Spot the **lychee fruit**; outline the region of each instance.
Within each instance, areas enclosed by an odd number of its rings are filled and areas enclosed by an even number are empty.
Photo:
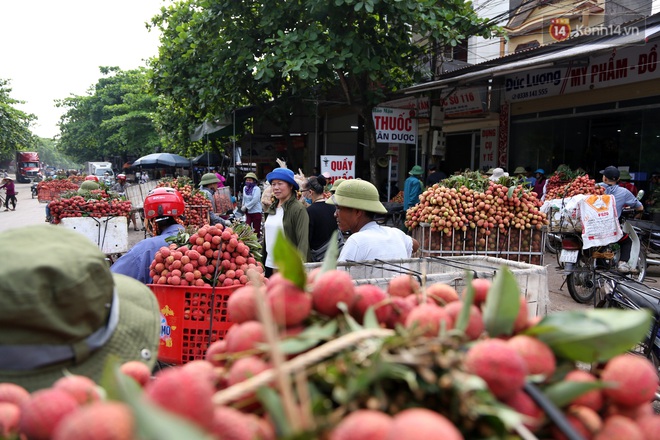
[[[471,284],[475,291],[473,304],[480,308],[485,301],[489,290],[491,288],[492,282],[491,280],[483,278],[476,278],[472,280]],[[466,287],[461,294],[465,299],[467,289]]]
[[[387,302],[388,296],[381,288],[375,285],[367,284],[363,284],[355,287],[355,299],[350,310],[351,315],[359,322],[362,323],[366,312],[369,307],[374,307],[377,320],[380,323],[385,323],[391,312],[392,308],[391,304]]]
[[[544,422],[544,412],[523,389],[517,391],[514,395],[510,397],[503,402],[519,413],[527,417],[523,424],[532,431],[538,430]]]
[[[411,301],[407,301],[407,298],[397,297],[390,297],[391,302],[392,310],[386,322],[387,327],[393,329],[395,328],[397,324],[405,325],[405,321],[409,313],[415,306]]]
[[[652,440],[656,439],[660,430],[660,415],[650,415],[637,420],[637,424],[640,430],[644,436],[645,440]]]
[[[627,406],[635,406],[643,403],[652,401],[658,388],[658,373],[654,366],[645,358],[636,355],[624,354],[615,357],[609,360],[605,366],[601,374],[601,381],[610,382],[615,386],[603,389],[604,395],[617,404]]]
[[[465,358],[465,366],[467,371],[480,377],[484,380],[493,394],[500,400],[504,400],[512,396],[524,386],[527,370],[524,359],[504,341],[497,339],[488,339],[475,343],[468,351]]]
[[[338,302],[344,302],[349,310],[355,298],[355,287],[352,279],[349,273],[345,271],[332,270],[316,276],[312,291],[313,307],[317,312],[329,317],[335,317],[341,312],[337,307]]]
[[[55,430],[52,439],[57,440],[131,440],[135,438],[135,419],[129,406],[121,402],[105,401],[98,401],[85,406],[63,418]]]
[[[262,323],[258,321],[247,321],[241,324],[234,324],[228,331],[225,337],[226,343],[226,351],[229,353],[236,353],[254,349],[260,344],[266,341],[265,331]]]
[[[6,439],[15,437],[18,432],[20,419],[20,409],[17,404],[9,402],[0,402],[0,438]]]
[[[78,401],[69,393],[61,389],[49,388],[34,392],[29,400],[23,403],[20,408],[20,426],[19,431],[31,440],[47,440],[51,438],[57,426],[64,417],[78,409],[79,407]]]
[[[85,376],[77,375],[69,375],[61,378],[54,382],[53,388],[60,389],[69,393],[82,405],[92,402],[97,401],[101,398],[97,384],[91,379]]]
[[[516,350],[524,360],[527,366],[527,372],[531,375],[541,375],[548,379],[554,374],[556,367],[556,359],[554,354],[550,348],[544,343],[538,339],[527,335],[516,335],[507,341],[508,345]]]
[[[611,402],[607,406],[605,412],[605,416],[620,415],[628,418],[632,420],[636,420],[647,417],[654,414],[653,404],[646,402],[636,406],[625,406],[617,405]]]
[[[594,389],[583,394],[573,400],[572,404],[588,407],[597,412],[603,407],[604,397],[601,389]],[[566,374],[564,381],[583,382],[596,382],[597,378],[587,371],[576,369]]]
[[[227,343],[225,339],[219,339],[221,340],[214,341],[208,348],[205,355],[205,359],[210,362],[217,367],[223,367],[226,361],[218,356],[227,353]]]
[[[191,373],[199,376],[205,379],[213,386],[215,386],[219,379],[219,375],[216,369],[212,363],[202,359],[198,359],[184,364],[181,368]]]
[[[227,379],[228,386],[232,386],[237,384],[257,375],[262,372],[267,370],[271,367],[267,363],[260,358],[255,356],[248,356],[235,361],[230,368]],[[253,392],[247,392],[238,398],[239,401],[252,401],[256,399],[256,394]]]
[[[426,287],[426,293],[429,298],[431,298],[441,305],[445,305],[452,302],[459,300],[459,296],[456,290],[451,286],[447,284],[443,283],[435,283]]]
[[[274,321],[281,326],[293,326],[301,324],[304,320],[308,318],[312,308],[312,300],[311,295],[303,291],[290,282],[280,282],[273,284],[272,280],[268,287],[267,294],[268,303],[272,313]]]
[[[120,372],[128,376],[133,378],[140,386],[144,387],[148,383],[151,378],[151,371],[148,365],[140,361],[128,361],[120,366]]]
[[[246,414],[234,408],[223,406],[218,406],[214,408],[213,425],[211,432],[220,440],[251,440],[260,439],[259,432],[259,426],[257,422]]]
[[[566,420],[570,423],[576,433],[585,439],[592,439],[595,433],[597,433],[602,427],[602,421],[598,413],[589,408],[575,405],[571,405],[567,409],[565,413]],[[561,440],[568,440],[567,438],[557,426],[553,425],[551,429],[554,439]]]
[[[154,403],[165,409],[181,416],[208,430],[212,427],[213,411],[212,397],[214,392],[213,387],[207,379],[182,368],[175,367],[160,371],[155,377],[145,388],[145,397]]]
[[[412,408],[403,411],[394,416],[391,428],[387,437],[388,440],[428,440],[432,439],[455,440],[462,440],[463,436],[450,420],[440,414],[430,410],[422,408]]]
[[[420,331],[426,336],[433,337],[437,337],[443,325],[446,330],[450,330],[453,326],[453,322],[451,318],[444,308],[433,304],[422,304],[413,308],[407,316],[405,324],[406,328],[416,327]]]
[[[404,297],[418,292],[420,288],[419,282],[413,277],[409,274],[404,274],[396,276],[389,281],[387,291],[391,296],[400,297]]]
[[[363,409],[352,412],[341,421],[333,430],[330,435],[330,440],[386,440],[393,423],[392,417],[382,412],[374,410]]]
[[[257,298],[256,291],[257,287],[250,285],[239,288],[230,295],[227,301],[227,311],[229,320],[234,323],[244,323],[242,322],[257,320]]]
[[[593,440],[609,440],[614,439],[637,440],[645,440],[642,432],[635,422],[623,416],[617,415],[613,415],[605,419],[601,430],[596,433]]]
[[[0,402],[6,402],[13,403],[20,406],[24,402],[30,399],[30,393],[24,388],[16,384],[12,383],[4,382],[6,383],[0,383]]]
[[[468,322],[467,326],[465,330],[465,334],[469,340],[475,340],[483,333],[485,328],[481,312],[478,307],[472,304],[470,307]],[[448,315],[450,316],[455,327],[462,309],[463,307],[463,302],[459,301],[455,301],[447,304],[444,308]]]

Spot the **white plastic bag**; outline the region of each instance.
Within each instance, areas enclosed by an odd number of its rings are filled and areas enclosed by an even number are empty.
[[[583,231],[582,229],[583,249],[588,249],[592,247],[607,245],[618,241],[624,236],[618,219],[614,197],[610,195],[591,195],[581,201],[579,206]]]

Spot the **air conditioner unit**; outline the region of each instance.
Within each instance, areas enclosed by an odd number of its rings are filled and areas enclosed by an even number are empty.
[[[440,156],[444,158],[446,151],[446,137],[443,131],[435,130],[434,129],[432,137],[432,143],[431,154],[434,156]]]

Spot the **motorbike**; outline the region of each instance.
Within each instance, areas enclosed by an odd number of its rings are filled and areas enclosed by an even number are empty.
[[[660,290],[652,288],[631,279],[607,272],[599,275],[597,281],[598,287],[594,304],[594,308],[611,308],[636,310],[645,309],[649,311],[653,317],[650,328],[644,339],[630,350],[631,354],[642,356],[649,360],[660,374]],[[655,397],[656,401],[660,400],[660,390],[656,390]]]
[[[646,261],[647,265],[660,265],[660,227],[651,221],[645,220],[629,220],[629,222],[633,227],[639,237],[641,245],[644,249],[646,254]]]
[[[578,303],[587,304],[592,302],[597,285],[596,281],[598,272],[609,271],[616,272],[620,252],[618,242],[603,246],[584,249],[580,232],[562,232],[561,247],[558,260],[566,275],[565,283],[572,298]],[[631,260],[635,261],[635,256],[637,257],[631,273],[625,275],[641,283],[645,279],[647,267],[645,247],[640,245],[639,237],[630,223],[626,222],[623,228],[633,241],[631,253]]]
[[[31,194],[33,199],[38,196],[38,183],[34,182],[31,185]]]

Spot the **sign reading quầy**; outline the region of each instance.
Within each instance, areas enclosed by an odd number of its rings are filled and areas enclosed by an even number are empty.
[[[417,121],[414,117],[416,112],[412,109],[387,108],[383,107],[375,107],[372,113],[376,134],[376,143],[386,143],[417,144]]]
[[[657,43],[650,43],[640,46],[634,46],[621,49],[604,54],[590,57],[588,64],[582,66],[572,62],[566,67],[532,70],[505,77],[505,99],[509,102],[515,102],[573,93],[651,80],[660,79],[660,69],[658,65]]]
[[[330,176],[327,183],[334,183],[334,181],[340,178],[345,179],[355,179],[355,156],[329,155],[320,155],[321,167],[321,173],[323,174],[327,172]]]

